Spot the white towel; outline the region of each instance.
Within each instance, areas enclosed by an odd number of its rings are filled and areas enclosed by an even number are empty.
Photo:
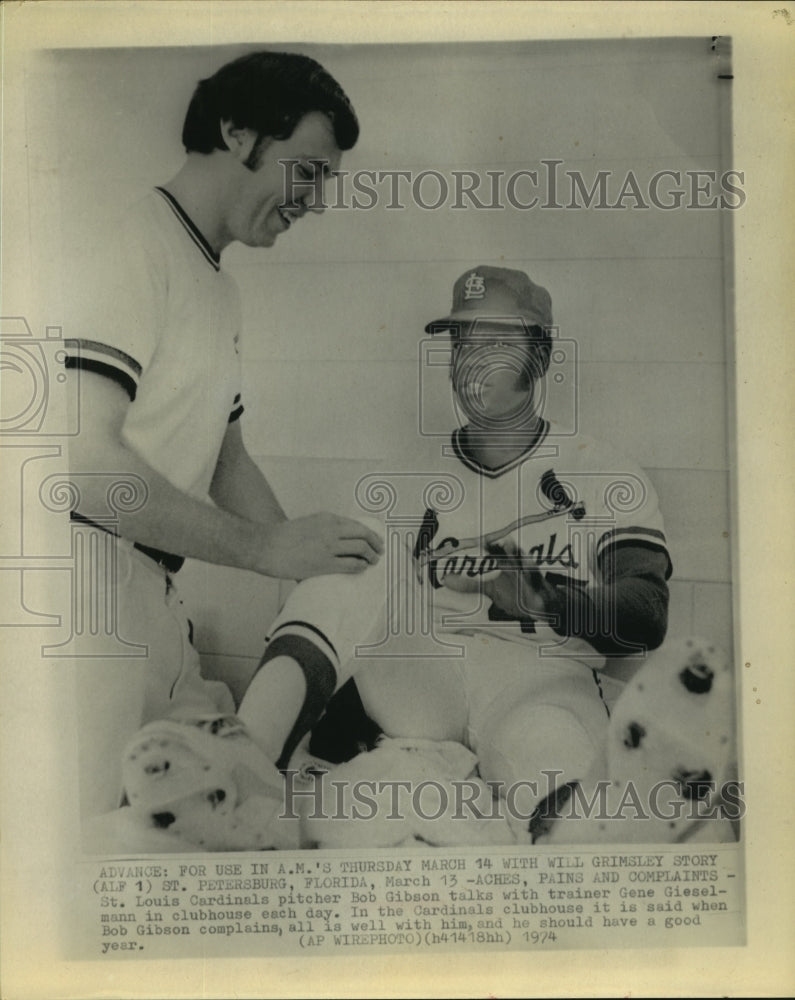
[[[304,758],[303,773],[325,770],[317,779],[315,800],[304,810],[303,833],[305,845],[323,848],[408,846],[423,844],[439,846],[514,844],[516,839],[491,789],[475,774],[476,758],[463,744],[449,741],[405,740],[382,737],[375,749],[338,766]]]

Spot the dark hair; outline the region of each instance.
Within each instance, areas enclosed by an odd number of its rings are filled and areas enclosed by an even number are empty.
[[[301,117],[313,111],[325,112],[332,124],[337,145],[342,151],[352,148],[358,139],[359,127],[355,112],[347,96],[333,77],[315,60],[300,54],[263,51],[245,55],[225,65],[212,76],[199,82],[189,105],[181,138],[187,152],[211,153],[214,149],[227,149],[220,128],[221,121],[231,121],[237,128],[249,128],[258,133],[258,140],[268,137],[279,140],[290,138]]]

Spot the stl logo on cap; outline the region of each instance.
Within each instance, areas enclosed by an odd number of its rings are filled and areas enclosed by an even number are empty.
[[[484,299],[486,290],[484,277],[473,271],[467,279],[464,285],[464,300],[467,301],[473,299]]]

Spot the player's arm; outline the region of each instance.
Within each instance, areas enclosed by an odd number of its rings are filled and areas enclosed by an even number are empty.
[[[502,613],[512,620],[537,620],[543,616],[558,635],[584,638],[599,652],[606,656],[627,655],[637,651],[638,646],[650,651],[660,646],[667,632],[669,556],[663,549],[627,543],[606,551],[601,562],[599,583],[586,588],[553,580],[535,570],[505,573],[484,585],[484,592]]]
[[[240,420],[236,419],[229,423],[222,445],[210,489],[210,497],[219,508],[243,518],[267,525],[275,525],[288,519],[285,513],[263,473],[253,460],[245,447]]]
[[[117,382],[96,373],[83,371],[80,379],[81,431],[70,443],[70,473],[102,473],[106,475],[82,475],[79,482],[80,512],[90,517],[90,511],[104,509],[108,476],[136,475],[147,485],[147,501],[138,511],[118,514],[118,534],[151,547],[213,563],[255,571],[264,575],[292,579],[337,573],[356,573],[377,560],[382,545],[378,536],[355,521],[325,513],[287,521],[277,504],[270,523],[216,507],[183,493],[152,468],[124,443],[121,432],[130,397]]]
[[[669,594],[666,579],[670,572],[670,563],[667,551],[628,543],[614,548],[604,557],[601,567],[601,581],[595,586],[586,590],[570,585],[557,585],[550,603],[559,621],[553,627],[560,635],[575,635],[584,638],[599,652],[607,656],[627,655],[637,651],[638,645],[649,652],[661,646],[667,631]]]

